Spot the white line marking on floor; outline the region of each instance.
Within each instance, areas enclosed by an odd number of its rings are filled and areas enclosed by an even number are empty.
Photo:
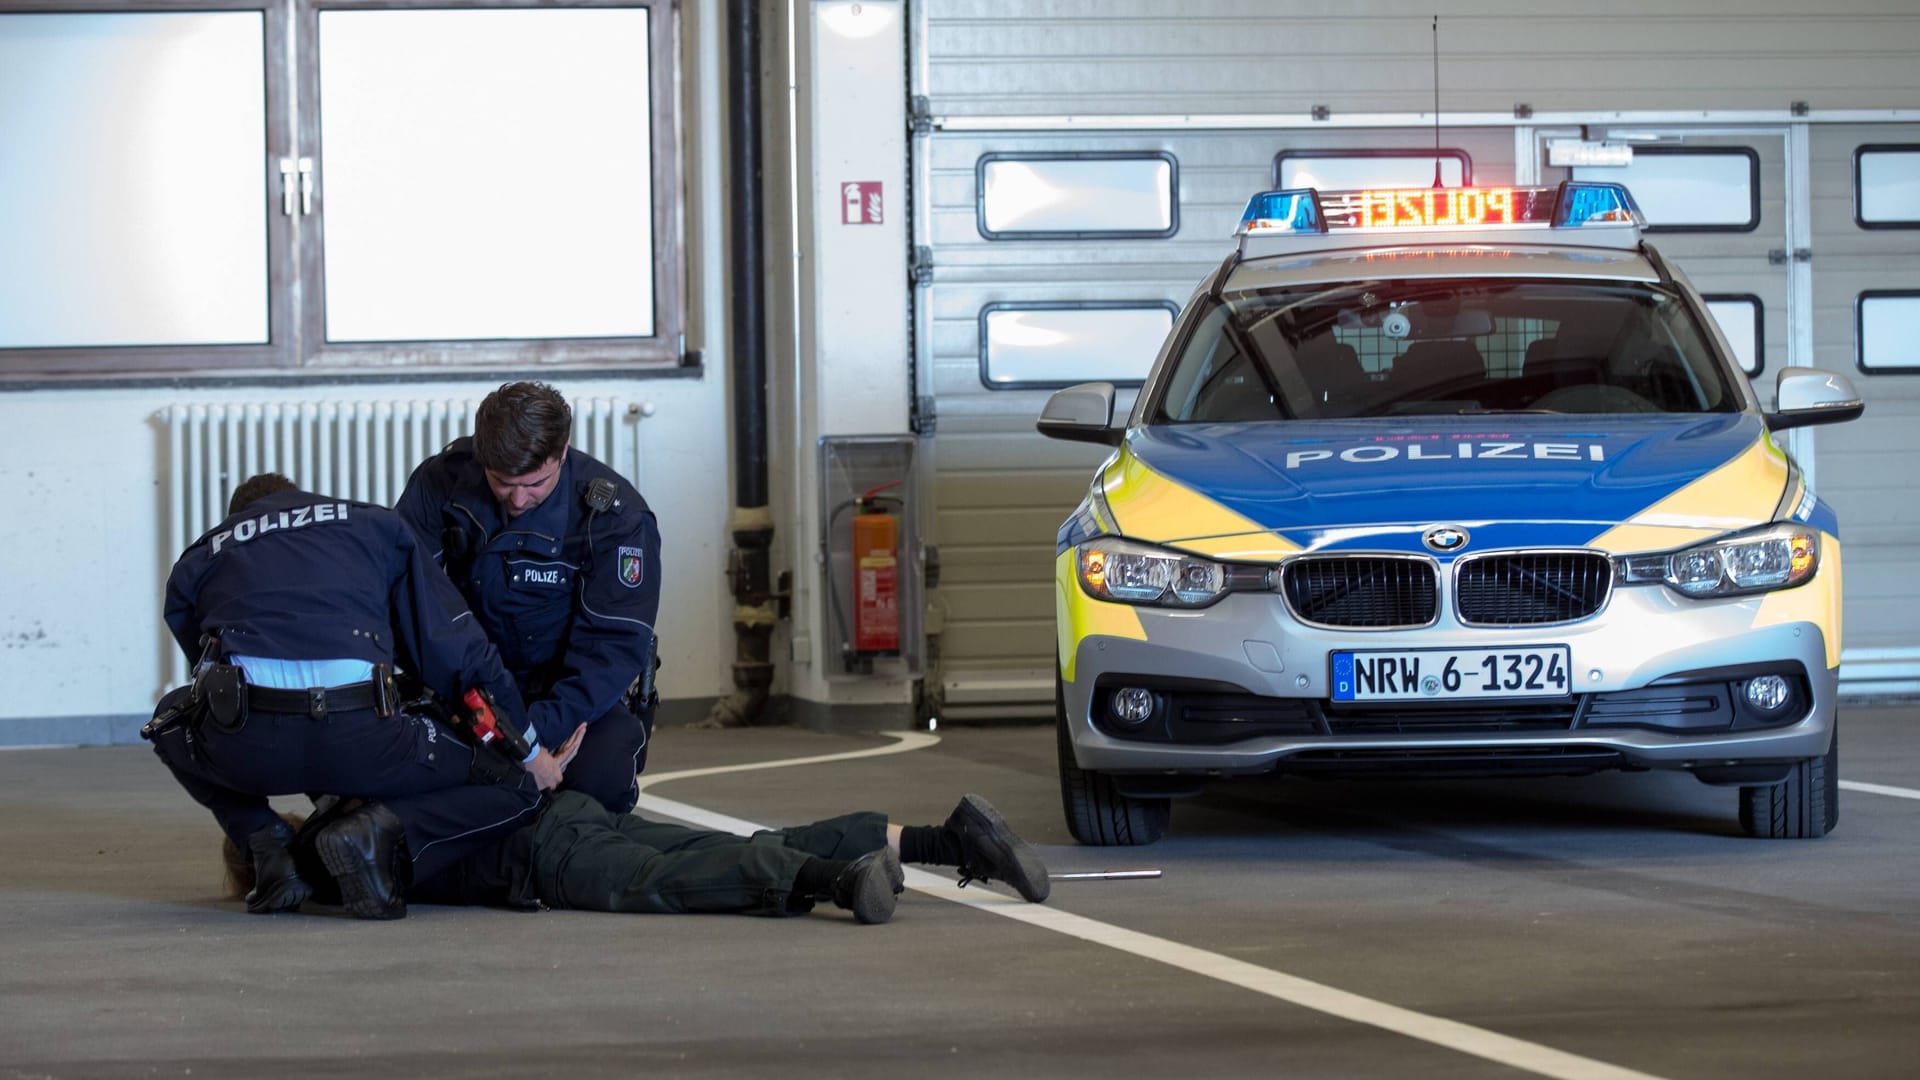
[[[1920,800],[1920,790],[1860,782],[1841,780],[1837,785],[1844,790],[1915,800]]]
[[[1515,1068],[1563,1080],[1656,1080],[1650,1075],[1461,1023],[1405,1009],[1209,951],[978,888],[962,890],[953,881],[915,868],[906,868],[906,884],[919,892],[1158,962],[1352,1022],[1364,1024]],[[904,752],[933,745],[939,738],[921,733],[887,733],[900,742],[859,751],[659,774],[642,779],[638,809],[669,816],[698,826],[746,835],[768,827],[646,793],[645,788],[672,780],[750,770],[846,760]]]

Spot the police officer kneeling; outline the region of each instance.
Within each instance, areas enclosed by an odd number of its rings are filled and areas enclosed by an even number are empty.
[[[286,848],[293,836],[265,796],[334,791],[373,799],[330,823],[315,844],[351,913],[362,918],[401,918],[411,878],[428,878],[532,819],[540,790],[558,783],[561,765],[540,762],[524,771],[461,742],[432,718],[395,709],[391,672],[396,661],[445,700],[458,700],[468,688],[484,688],[513,721],[525,715],[519,691],[454,587],[429,559],[398,515],[386,508],[305,493],[279,474],[261,474],[240,485],[229,502],[229,517],[184,551],[169,577],[164,615],[170,631],[196,665],[194,683],[168,694],[144,734],[187,792],[211,811],[230,840],[252,860],[255,882],[246,904],[256,914],[292,910],[313,893]]]

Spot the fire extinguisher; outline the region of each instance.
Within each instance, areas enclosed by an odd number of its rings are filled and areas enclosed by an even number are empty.
[[[865,491],[856,502],[856,512],[852,519],[853,617],[853,651],[862,656],[898,656],[900,651],[900,631],[898,557],[899,522],[891,507],[900,500],[879,493],[902,483],[897,480]]]

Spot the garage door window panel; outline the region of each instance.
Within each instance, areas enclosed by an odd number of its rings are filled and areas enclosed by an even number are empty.
[[[976,165],[977,229],[988,240],[1150,239],[1171,237],[1179,231],[1177,160],[1169,153],[1083,152],[1054,154],[993,153],[980,156]]]
[[[1920,229],[1920,145],[1898,145],[1880,144],[1859,146],[1855,155],[1855,222],[1865,229]]]
[[[1580,167],[1571,170],[1575,180],[1623,183],[1632,193],[1647,222],[1644,232],[1751,232],[1759,228],[1761,217],[1759,155],[1748,147],[1689,148],[1685,147],[1635,146],[1633,162],[1628,166]]]
[[[1072,303],[1001,303],[984,306],[979,317],[981,383],[989,389],[1055,388],[1088,381],[1107,381],[1123,387],[1142,384],[1177,313],[1176,306],[1167,301],[1088,302]]]
[[[1872,290],[1860,294],[1856,307],[1856,366],[1863,372],[1871,374],[1920,374],[1920,292],[1920,290]]]

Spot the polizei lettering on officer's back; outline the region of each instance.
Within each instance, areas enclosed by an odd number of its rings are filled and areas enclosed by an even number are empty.
[[[269,513],[237,522],[232,529],[216,533],[210,538],[210,554],[218,554],[224,544],[230,539],[235,543],[244,543],[259,535],[284,529],[302,528],[310,525],[344,520],[348,518],[349,503],[333,503],[309,506]]]
[[[1603,444],[1597,443],[1577,443],[1506,441],[1465,441],[1449,444],[1435,444],[1414,441],[1403,444],[1364,445],[1337,451],[1329,449],[1296,450],[1287,452],[1285,467],[1292,470],[1306,463],[1336,458],[1342,462],[1369,463],[1400,459],[1448,461],[1502,459],[1523,459],[1577,461],[1605,461]]]

